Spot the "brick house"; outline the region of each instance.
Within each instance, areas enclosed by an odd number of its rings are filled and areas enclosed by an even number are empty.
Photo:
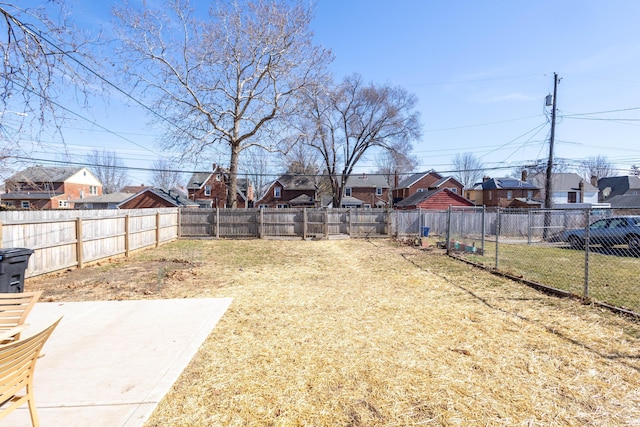
[[[229,175],[226,170],[214,164],[212,172],[199,172],[193,173],[187,185],[187,190],[189,199],[196,202],[203,208],[222,208],[226,207],[227,201]],[[250,180],[239,178],[237,181],[237,208],[244,208],[253,207],[254,197],[254,190]]]
[[[74,207],[72,200],[101,195],[103,194],[103,185],[86,167],[55,167],[33,166],[15,174],[5,181],[5,192],[2,196],[2,204],[7,207],[42,210],[47,209],[70,209]]]
[[[516,178],[494,178],[484,177],[481,185],[482,189],[482,204],[487,207],[520,208],[537,208],[541,207],[540,196],[540,188],[532,183],[520,180]]]
[[[400,210],[412,210],[416,209],[431,210],[446,210],[450,207],[471,207],[475,206],[473,202],[467,199],[447,188],[443,188],[433,190],[418,192],[402,200],[395,204],[394,208]]]
[[[302,175],[292,174],[285,174],[267,186],[261,198],[255,202],[255,206],[262,208],[278,208],[301,207],[318,207],[317,193],[318,189],[314,181],[308,177]]]
[[[390,188],[386,178],[382,175],[373,175],[362,174],[358,175],[350,175],[345,184],[344,193],[341,204],[343,208],[353,207],[358,208],[382,208],[390,206]]]
[[[427,192],[431,190],[437,190],[447,188],[452,192],[459,195],[463,194],[464,185],[451,176],[444,176],[432,170],[431,171],[412,174],[404,179],[396,185],[392,192],[394,204],[419,192]]]

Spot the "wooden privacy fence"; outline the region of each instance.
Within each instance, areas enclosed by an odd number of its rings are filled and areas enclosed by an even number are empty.
[[[72,267],[82,268],[83,264],[118,255],[128,256],[132,251],[159,245],[164,242],[175,240],[178,236],[178,210],[174,208],[161,209],[115,210],[4,212],[0,213],[0,235],[3,248],[18,247],[28,248],[33,250],[26,273],[28,277]]]
[[[195,238],[211,237],[220,238],[261,238],[274,237],[327,238],[334,236],[365,237],[389,237],[392,224],[392,212],[384,209],[325,209],[289,208],[284,209],[183,209],[180,213],[180,236]]]

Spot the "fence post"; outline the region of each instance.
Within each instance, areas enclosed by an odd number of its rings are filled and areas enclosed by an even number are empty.
[[[499,238],[501,226],[501,208],[497,208],[496,230],[495,247],[495,269],[498,270],[499,266]]]
[[[0,248],[4,247],[3,246],[2,235],[3,234],[2,231],[2,223],[0,220]]]
[[[156,231],[155,229],[156,248],[160,246],[160,236],[161,226],[160,228],[161,219],[160,212],[156,212]]]
[[[77,264],[79,269],[83,268],[83,253],[82,230],[82,218],[78,217],[75,222],[76,226],[76,250]]]
[[[532,240],[532,215],[531,210],[528,210],[527,214],[528,216],[528,231],[527,235],[528,237],[527,244],[530,245]]]
[[[449,256],[450,252],[450,248],[451,228],[451,211],[452,209],[451,204],[448,208],[447,213],[447,219],[446,240],[446,252]],[[420,212],[419,215],[421,216]]]
[[[215,225],[215,235],[216,239],[219,239],[220,237],[220,216],[219,211],[221,210],[217,207],[216,206]]]
[[[328,238],[329,234],[329,210],[327,209],[325,209],[325,214],[324,233],[324,237],[327,238]]]
[[[585,260],[584,283],[584,287],[583,294],[586,299],[589,295],[589,270],[590,240],[589,242],[590,236],[589,232],[590,218],[590,209],[586,209],[585,216],[586,214],[585,237]]]
[[[124,238],[125,238],[124,244],[125,248],[125,256],[128,258],[130,255],[130,220],[129,214],[126,214],[124,218],[125,223],[124,226],[125,234]]]
[[[302,236],[303,240],[306,240],[307,237],[308,227],[307,208],[305,207],[302,208],[303,220],[303,229]]]
[[[259,221],[258,234],[258,238],[262,239],[263,238],[264,228],[264,209],[262,208],[260,208],[259,213]]]
[[[181,216],[182,218],[181,212],[182,208],[178,208],[177,213],[177,234],[179,238],[182,237],[181,224]]]
[[[485,246],[486,226],[485,221],[486,205],[483,205],[482,208],[481,218],[482,222],[481,229],[481,247],[482,255],[484,255],[485,251]]]

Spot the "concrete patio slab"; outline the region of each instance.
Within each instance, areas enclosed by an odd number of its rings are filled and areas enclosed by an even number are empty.
[[[143,425],[162,398],[169,390],[232,302],[230,298],[216,299],[189,299],[48,303],[37,303],[27,321],[31,326],[22,335],[27,336],[40,330],[61,316],[62,320],[45,345],[43,354],[36,364],[34,391],[41,425],[53,427],[89,426],[96,427],[134,427]],[[0,426],[32,426],[26,405],[0,421]]]

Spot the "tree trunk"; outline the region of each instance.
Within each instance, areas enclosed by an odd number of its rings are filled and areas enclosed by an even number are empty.
[[[233,144],[231,148],[231,154],[229,174],[229,182],[227,204],[227,208],[237,208],[237,189],[238,187],[237,183],[238,167],[240,148],[239,144]]]

